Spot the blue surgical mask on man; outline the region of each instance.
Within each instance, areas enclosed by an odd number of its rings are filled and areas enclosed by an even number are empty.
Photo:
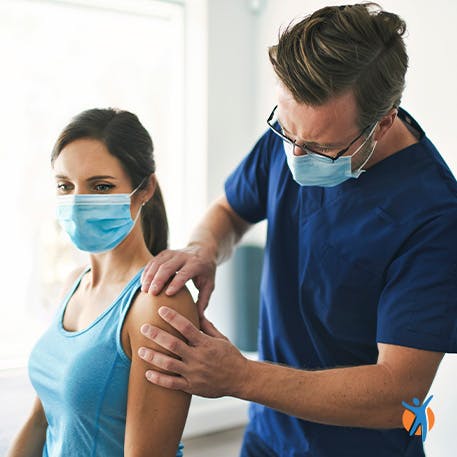
[[[376,142],[373,143],[372,149],[366,159],[358,169],[352,170],[352,157],[356,155],[365,145],[375,130],[377,123],[376,123],[365,140],[353,154],[349,156],[342,156],[335,160],[310,152],[305,155],[294,156],[294,145],[285,141],[283,143],[288,165],[294,179],[300,186],[309,186],[332,187],[337,185],[351,178],[357,178],[366,170],[361,170],[371,157],[376,146]]]
[[[61,226],[67,233],[72,241],[78,249],[91,253],[99,253],[111,250],[120,244],[132,230],[141,212],[141,206],[134,220],[133,220],[130,213],[131,197],[142,184],[129,194],[122,193],[116,194],[85,194],[65,195],[57,197],[57,218]]]

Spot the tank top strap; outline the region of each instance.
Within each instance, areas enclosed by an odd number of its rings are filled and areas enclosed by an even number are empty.
[[[119,297],[119,308],[121,316],[126,314],[134,298],[141,286],[141,277],[144,267],[143,267],[134,276],[125,287]]]
[[[68,302],[75,292],[76,290],[79,286],[83,277],[90,269],[90,265],[87,265],[83,270],[78,276],[69,290],[64,296],[59,305],[55,314],[55,318],[59,321],[62,317],[62,315],[65,309]]]
[[[124,322],[128,312],[133,302],[136,295],[141,287],[141,277],[144,267],[139,270],[139,271],[132,279],[127,285],[124,289],[122,294],[119,298],[119,306],[117,327],[116,336],[116,344],[118,353],[125,362],[130,363],[130,360],[126,354],[122,345],[122,341],[121,334]]]

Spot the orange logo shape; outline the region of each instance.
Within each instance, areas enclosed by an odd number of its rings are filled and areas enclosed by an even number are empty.
[[[405,429],[409,432],[410,436],[415,435],[422,436],[422,441],[424,442],[427,435],[427,432],[433,428],[435,421],[435,416],[433,410],[427,406],[433,397],[432,395],[420,406],[420,402],[417,398],[413,398],[413,404],[411,405],[403,401],[402,405],[406,408],[403,413],[402,418],[402,422]]]

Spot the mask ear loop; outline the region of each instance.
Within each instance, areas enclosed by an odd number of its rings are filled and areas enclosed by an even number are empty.
[[[370,153],[367,157],[366,159],[357,170],[353,172],[353,175],[357,177],[362,173],[366,171],[362,169],[370,159],[372,156],[374,151],[377,144],[376,140],[373,145],[373,147]],[[378,124],[378,120],[373,127],[373,128],[364,143],[350,156],[352,160],[353,156],[359,152],[359,151],[374,132]]]
[[[135,225],[141,213],[142,207],[143,209],[144,204],[142,204],[139,209],[134,219],[133,220],[133,225]]]
[[[141,181],[137,187],[129,194],[130,199],[132,195],[141,187],[145,180],[146,178],[147,180],[148,176],[145,176]]]
[[[134,219],[133,218],[133,223],[132,230],[135,225],[140,215],[142,208],[146,205],[147,201],[142,203]],[[134,193],[141,187],[145,180],[146,178],[147,180],[148,176],[145,176],[141,181],[137,187],[129,194],[130,199]]]

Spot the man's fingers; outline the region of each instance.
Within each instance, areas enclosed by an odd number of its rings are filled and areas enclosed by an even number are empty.
[[[188,351],[188,346],[182,340],[155,326],[149,324],[145,324],[140,329],[141,333],[151,340],[165,349],[180,357],[184,357]]]
[[[158,312],[161,317],[185,337],[191,345],[196,346],[201,340],[203,335],[193,324],[193,323],[183,316],[172,309],[164,306],[159,308]]]
[[[163,373],[151,370],[148,370],[145,375],[148,380],[152,383],[169,389],[186,391],[187,386],[187,382],[184,378],[175,376],[168,375]]]
[[[166,371],[171,373],[180,374],[184,373],[185,367],[183,362],[160,352],[149,349],[150,348],[141,347],[138,351],[138,356],[145,361],[153,365],[158,368]]]
[[[146,266],[142,273],[141,278],[141,291],[145,293],[146,293],[150,292],[150,288],[152,280],[155,274],[156,270],[154,267],[154,261],[150,261]]]
[[[181,267],[181,269],[176,271],[176,275],[175,276],[168,286],[165,293],[170,296],[171,295],[173,295],[183,288],[185,284],[192,276],[188,271]]]
[[[214,289],[214,282],[209,282],[200,288],[198,295],[197,306],[199,311],[199,315],[202,316],[209,303],[209,299]]]
[[[160,292],[160,290],[157,290],[157,285],[152,284],[154,278],[159,268],[162,264],[170,259],[173,255],[172,251],[167,250],[163,251],[153,258],[146,266],[142,274],[141,278],[142,288],[141,287],[142,292],[156,294]]]
[[[175,256],[166,261],[162,262],[158,267],[153,278],[149,288],[149,291],[156,295],[160,293],[165,285],[171,277],[175,275],[176,271],[182,267],[183,263],[183,259],[179,256]]]

